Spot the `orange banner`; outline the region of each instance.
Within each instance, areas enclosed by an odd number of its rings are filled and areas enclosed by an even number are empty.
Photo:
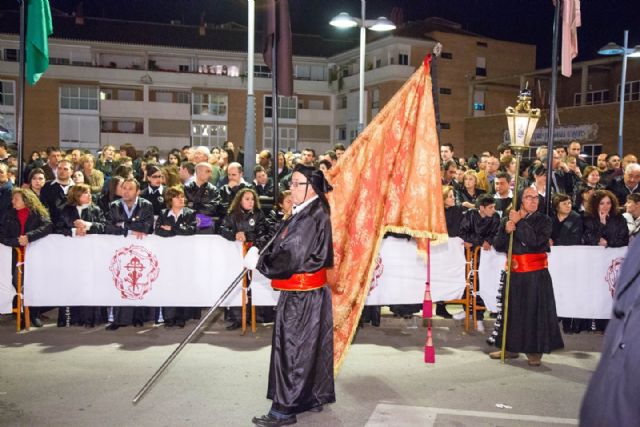
[[[407,234],[418,239],[418,248],[426,254],[426,238],[438,243],[446,241],[447,236],[441,185],[439,144],[436,127],[429,62],[429,57],[424,63],[393,97],[358,137],[327,175],[335,190],[327,194],[331,209],[334,251],[334,267],[328,274],[333,293],[334,339],[334,368],[337,373],[353,338],[370,285],[376,257],[384,234],[388,231]]]

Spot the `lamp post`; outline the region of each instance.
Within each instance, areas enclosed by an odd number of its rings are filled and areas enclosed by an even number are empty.
[[[510,140],[511,142],[510,147],[516,156],[516,171],[519,171],[523,152],[527,150],[540,116],[540,109],[531,109],[531,92],[528,88],[524,88],[519,94],[516,107],[507,107],[505,111],[507,117]],[[502,330],[501,357],[501,362],[504,363],[505,357],[507,326],[508,316],[509,295],[514,233],[512,232],[509,237],[509,241],[507,259],[507,266],[503,305],[504,307]],[[517,204],[519,181],[519,173],[516,173],[514,188],[514,195],[512,203],[512,209],[516,209]]]
[[[624,45],[620,46],[612,42],[609,43],[601,48],[598,52],[599,54],[608,56],[619,55],[623,55],[622,64],[621,80],[620,101],[619,130],[618,131],[618,154],[622,159],[623,155],[623,133],[624,111],[624,104],[626,80],[627,57],[640,57],[640,44],[633,49],[628,49],[628,30],[624,30]]]
[[[358,134],[362,132],[364,128],[365,116],[364,88],[365,80],[364,76],[365,70],[366,29],[381,32],[394,30],[397,27],[385,17],[380,17],[375,20],[366,20],[365,16],[366,10],[366,0],[361,0],[361,18],[355,18],[344,12],[338,14],[330,21],[330,25],[339,28],[352,28],[358,26],[360,27],[359,77],[359,111]]]

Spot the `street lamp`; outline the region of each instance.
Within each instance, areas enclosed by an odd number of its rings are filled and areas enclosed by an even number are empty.
[[[623,155],[623,133],[624,111],[624,104],[626,80],[627,57],[640,57],[640,45],[638,45],[632,49],[628,49],[628,30],[624,30],[624,46],[620,46],[612,42],[609,43],[601,48],[598,52],[599,54],[608,56],[619,55],[623,55],[623,60],[621,80],[620,103],[619,129],[618,134],[618,154],[622,159]]]
[[[510,140],[511,142],[510,147],[516,156],[516,171],[512,205],[513,209],[517,209],[519,182],[519,176],[520,164],[523,153],[528,148],[538,121],[540,117],[540,109],[531,109],[531,91],[526,87],[520,93],[517,99],[516,107],[507,107],[505,113],[507,117]],[[504,363],[505,357],[508,313],[509,293],[512,262],[513,244],[514,233],[512,232],[509,237],[509,242],[507,258],[507,266],[505,286],[503,294],[503,305],[504,309],[502,318],[498,318],[496,322],[502,322],[501,362]],[[551,192],[547,188],[547,196]]]
[[[338,14],[330,21],[330,25],[339,28],[352,28],[358,26],[360,27],[360,41],[359,74],[359,112],[358,135],[364,130],[365,115],[364,84],[366,39],[366,29],[381,32],[394,30],[396,27],[391,21],[384,17],[381,17],[375,20],[366,20],[365,16],[366,8],[366,0],[361,0],[361,18],[355,18],[344,12]]]

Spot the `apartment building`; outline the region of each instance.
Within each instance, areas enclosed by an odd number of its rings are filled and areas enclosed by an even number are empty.
[[[85,17],[54,16],[54,36],[50,40],[50,67],[36,86],[26,88],[25,153],[54,144],[66,149],[80,148],[94,151],[107,144],[133,143],[140,150],[153,144],[164,151],[186,145],[220,146],[226,139],[243,146],[246,118],[247,28],[234,23],[219,25],[184,25],[178,22],[164,23],[135,22]],[[389,35],[368,35],[365,77],[367,123],[404,83],[438,42],[444,44],[444,55],[437,63],[443,140],[462,146],[464,131],[469,75],[524,72],[534,70],[535,47],[491,40],[464,31],[455,23],[433,18],[429,20],[406,24]],[[293,39],[294,97],[278,99],[280,145],[290,149],[314,148],[324,152],[337,142],[348,144],[356,137],[358,121],[358,41],[353,39],[324,39],[320,36],[295,34]],[[15,96],[18,67],[18,20],[15,12],[0,12],[0,124],[8,130],[5,139],[15,138]],[[255,52],[255,75],[257,148],[271,148],[273,139],[271,124],[274,103],[271,96],[271,76],[259,52]],[[516,61],[498,61],[499,55],[521,52],[526,59]],[[257,51],[261,46],[261,34],[256,34]],[[512,69],[500,63],[515,63]]]
[[[576,139],[582,142],[584,157],[593,164],[600,153],[617,153],[620,110],[622,56],[617,56],[574,63],[571,78],[558,76],[557,95],[557,112],[554,136],[554,146],[566,146],[572,140]],[[508,142],[507,124],[504,111],[507,106],[514,106],[519,90],[526,85],[532,90],[533,106],[544,110],[532,140],[532,148],[526,157],[534,157],[535,147],[547,145],[550,119],[549,114],[550,101],[551,69],[542,69],[537,71],[518,74],[505,74],[499,77],[470,81],[465,130],[466,154],[479,153],[486,150],[494,151],[499,143]],[[632,153],[637,155],[640,151],[640,124],[637,119],[640,115],[640,60],[629,57],[625,86],[625,117],[623,130],[624,154]],[[479,91],[484,93],[485,107],[482,115],[474,114],[475,99],[470,95]]]

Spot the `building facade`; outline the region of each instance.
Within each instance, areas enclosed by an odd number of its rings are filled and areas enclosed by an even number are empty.
[[[133,144],[140,150],[153,145],[164,151],[186,145],[220,146],[226,139],[243,146],[246,118],[247,30],[239,24],[189,26],[174,22],[166,24],[118,21],[96,18],[55,16],[54,34],[50,41],[50,67],[36,86],[27,87],[25,101],[25,154],[49,146],[59,146],[64,149],[79,148],[94,151],[105,145]],[[535,47],[489,39],[462,31],[458,24],[437,19],[405,24],[391,34],[377,37],[371,33],[367,42],[365,80],[366,123],[370,121],[411,75],[438,42],[444,45],[443,57],[438,60],[437,69],[442,140],[461,146],[464,136],[468,81],[473,76],[523,72],[535,69]],[[313,148],[322,153],[338,142],[348,145],[356,136],[358,123],[358,42],[353,40],[326,40],[316,35],[295,35],[293,40],[294,97],[278,99],[280,146],[289,149]],[[15,136],[18,35],[17,14],[3,11],[0,17],[0,108],[9,141]],[[256,51],[254,71],[255,83],[257,148],[271,148],[273,139],[271,124],[274,103],[271,97],[271,74]],[[501,55],[522,55],[512,68],[504,67],[511,61],[500,61]],[[256,46],[261,46],[261,35],[256,33]]]

